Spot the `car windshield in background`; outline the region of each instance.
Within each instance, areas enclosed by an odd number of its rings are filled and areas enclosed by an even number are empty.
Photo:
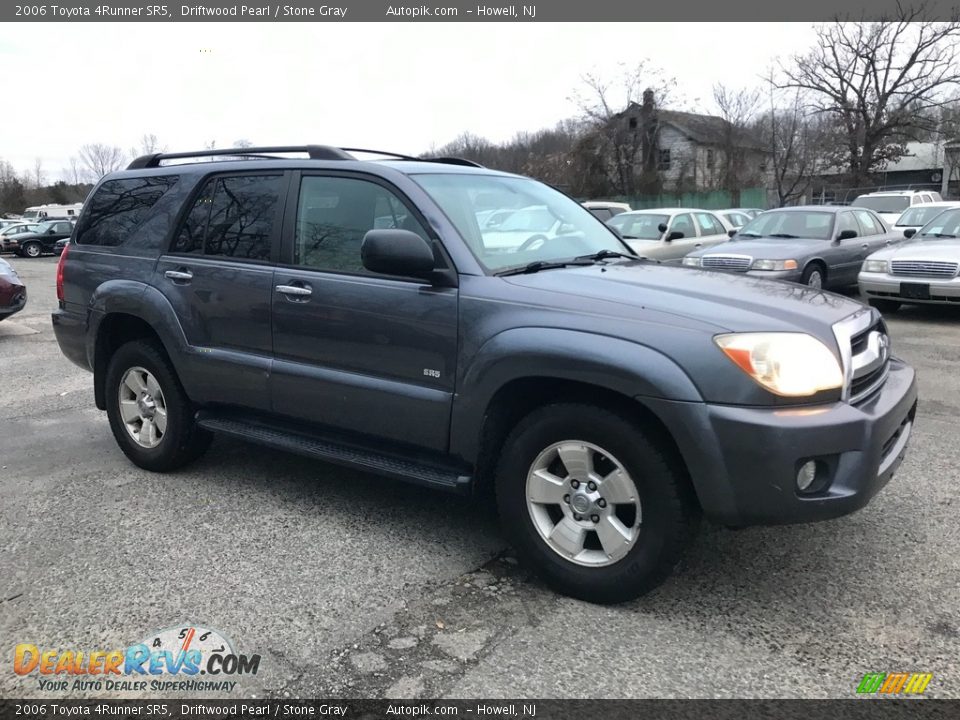
[[[740,239],[749,239],[755,237],[782,239],[802,239],[825,240],[830,239],[833,225],[833,213],[814,211],[774,210],[763,213],[742,228],[736,237]]]
[[[611,219],[608,224],[616,228],[625,239],[633,239],[659,241],[664,233],[659,229],[659,225],[669,223],[669,216],[660,214],[644,214],[636,215],[622,214]]]
[[[944,211],[926,225],[918,232],[917,237],[932,240],[947,238],[955,238],[960,237],[960,209]]]
[[[920,227],[928,223],[941,213],[947,209],[942,207],[934,207],[921,205],[912,207],[905,211],[897,221],[896,226]]]
[[[870,209],[880,213],[898,213],[902,212],[910,206],[910,198],[905,196],[860,196],[853,201],[851,205]]]
[[[438,174],[412,176],[441,208],[463,237],[471,251],[487,270],[497,271],[537,262],[558,262],[605,250],[628,254],[631,250],[620,242],[614,233],[579,203],[543,184],[526,178],[471,174]],[[504,216],[503,220],[490,225],[489,219]]]

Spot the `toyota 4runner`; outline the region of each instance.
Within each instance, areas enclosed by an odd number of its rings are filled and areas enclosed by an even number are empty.
[[[379,159],[358,160],[359,151],[318,145],[149,155],[98,182],[56,270],[59,307],[51,318],[61,349],[70,360],[92,371],[96,406],[106,411],[116,442],[134,464],[151,471],[171,471],[200,456],[215,432],[459,494],[494,489],[505,532],[521,557],[559,591],[592,601],[617,602],[645,593],[669,575],[700,515],[730,526],[805,522],[837,517],[863,507],[890,479],[904,456],[917,406],[915,371],[891,354],[888,334],[878,312],[846,297],[791,284],[661,265],[637,256],[605,225],[575,201],[539,182],[454,159],[421,160],[379,153]],[[498,213],[502,218],[490,228],[481,220]]]

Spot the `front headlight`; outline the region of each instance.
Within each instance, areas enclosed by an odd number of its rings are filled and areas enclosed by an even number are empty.
[[[803,333],[760,332],[756,333],[738,333],[715,336],[715,341],[723,352],[742,370],[765,388],[778,395],[792,397],[804,397],[811,396],[821,391],[841,388],[844,380],[841,367],[837,359],[824,343],[810,335]]]
[[[865,272],[876,273],[886,273],[888,268],[888,263],[884,260],[865,260],[861,269]]]
[[[793,270],[797,269],[798,265],[796,259],[776,260],[766,260],[760,259],[754,261],[751,267],[752,270],[773,271],[778,271]]]
[[[696,257],[684,257],[681,263],[685,266],[698,267],[701,265],[700,258]]]

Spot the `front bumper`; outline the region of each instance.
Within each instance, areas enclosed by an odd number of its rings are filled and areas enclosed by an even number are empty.
[[[911,303],[960,303],[960,277],[948,279],[913,278],[904,276],[893,276],[886,273],[873,273],[861,272],[858,277],[859,286],[862,294],[868,298],[881,299]],[[901,293],[901,283],[922,284],[929,285],[930,291],[930,299],[904,298]]]
[[[3,252],[12,252],[16,251],[19,247],[19,241],[15,240],[4,239],[2,242],[2,248],[0,248]]]
[[[753,270],[748,270],[745,274],[752,277],[777,280],[781,280],[793,282],[801,282],[802,270],[796,270],[775,271]]]
[[[812,522],[839,517],[864,507],[889,481],[904,458],[913,425],[917,403],[917,388],[914,370],[896,358],[891,360],[888,378],[880,390],[856,406],[843,401],[827,405],[779,409],[687,403],[643,399],[671,430],[690,472],[699,500],[707,516],[718,523],[735,526]],[[795,483],[798,469],[809,458],[821,463],[829,483],[813,494],[800,494]]]

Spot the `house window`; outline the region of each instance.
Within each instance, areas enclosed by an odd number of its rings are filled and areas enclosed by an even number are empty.
[[[636,129],[638,126],[638,122],[636,117],[633,117],[629,118],[629,128],[632,129]]]
[[[671,163],[671,153],[670,149],[665,149],[663,150],[659,150],[658,166],[660,170],[669,170]]]
[[[707,165],[708,168],[713,168],[715,159],[714,154],[714,149],[707,149],[706,155]]]

